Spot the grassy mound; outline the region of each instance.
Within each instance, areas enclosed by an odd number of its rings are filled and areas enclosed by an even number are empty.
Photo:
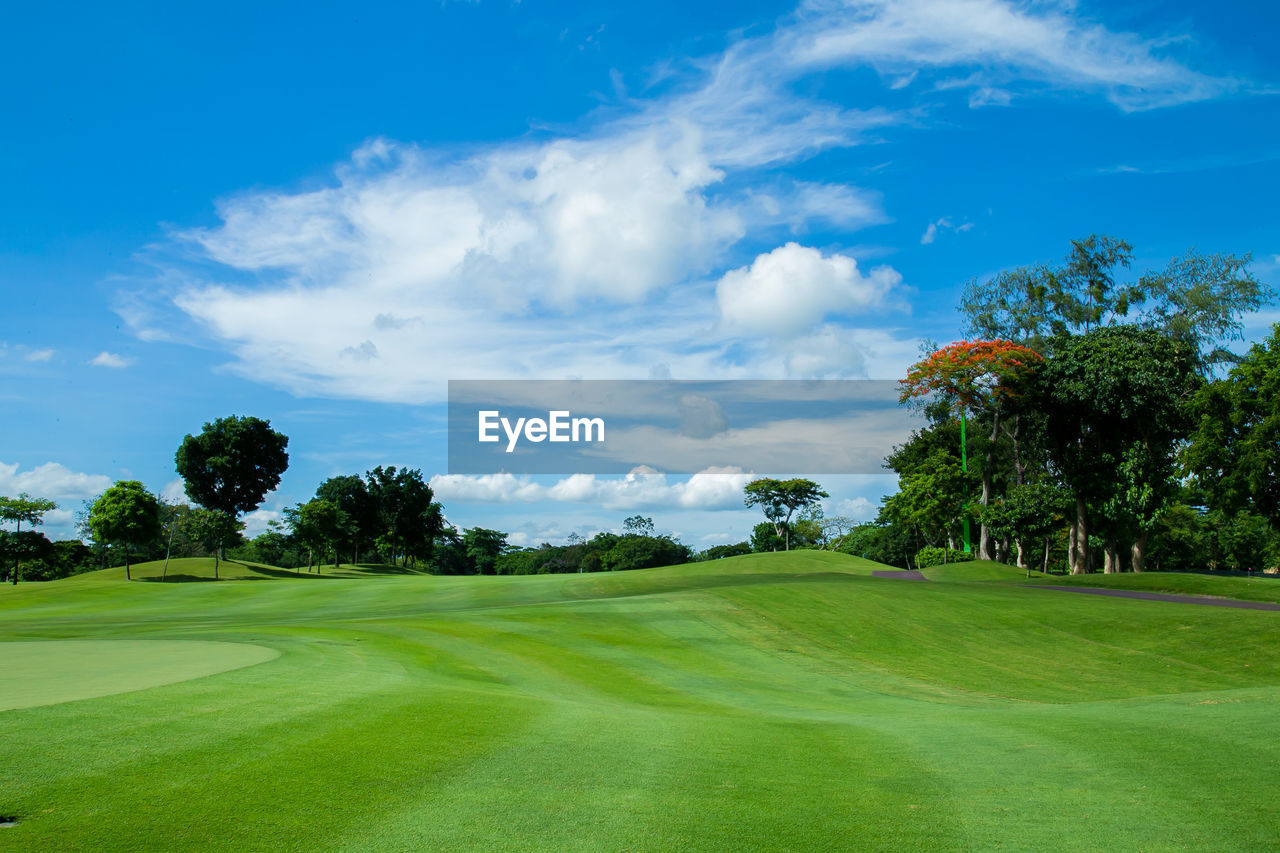
[[[955,849],[1266,849],[1280,832],[1280,806],[1256,797],[1245,820],[1229,792],[1267,790],[1280,741],[1274,706],[1280,695],[1280,614],[1046,593],[981,563],[937,568],[928,584],[871,577],[875,564],[837,554],[794,552],[619,574],[451,578],[386,574],[312,582],[125,584],[108,573],[0,591],[0,641],[0,654],[13,661],[27,642],[148,640],[247,643],[279,652],[270,661],[146,689],[0,713],[0,812],[22,818],[2,836],[8,849],[592,850]],[[121,658],[122,677],[147,665]]]

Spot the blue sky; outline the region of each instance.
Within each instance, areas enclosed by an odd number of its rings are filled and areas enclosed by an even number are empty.
[[[920,339],[957,340],[963,327],[955,308],[964,282],[1008,267],[1061,258],[1070,239],[1100,231],[1134,243],[1137,273],[1187,250],[1252,252],[1257,277],[1280,285],[1277,10],[1257,3],[1016,3],[997,0],[696,4],[559,4],[524,2],[356,4],[31,4],[11,10],[1,36],[0,285],[5,321],[0,330],[0,494],[28,491],[60,501],[46,531],[64,536],[80,503],[120,477],[175,495],[172,455],[183,435],[227,413],[263,416],[290,436],[291,468],[250,529],[311,494],[322,478],[391,463],[445,475],[444,396],[448,378],[897,378],[918,352]],[[505,529],[521,544],[616,527],[637,510],[697,547],[745,538],[756,519],[734,496],[745,474],[695,477],[437,478],[450,520]],[[831,478],[828,511],[866,515],[892,478]],[[1254,338],[1279,318],[1273,308],[1248,320]]]

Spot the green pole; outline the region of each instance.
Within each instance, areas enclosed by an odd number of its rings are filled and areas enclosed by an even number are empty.
[[[971,549],[970,528],[967,501],[962,511],[962,530],[963,546],[965,553],[972,553]],[[967,456],[966,419],[963,408],[961,414],[961,449],[962,473],[967,473]]]

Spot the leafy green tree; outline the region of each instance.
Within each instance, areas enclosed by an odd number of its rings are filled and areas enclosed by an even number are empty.
[[[720,559],[752,553],[752,547],[747,541],[738,543],[718,545],[707,549],[698,556],[700,560],[707,561]]]
[[[1276,324],[1267,340],[1253,346],[1247,356],[1222,379],[1202,388],[1196,398],[1197,422],[1183,458],[1184,467],[1207,491],[1213,504],[1233,512],[1250,508],[1280,528],[1280,404],[1280,324]]]
[[[632,535],[653,536],[655,532],[654,520],[650,517],[645,517],[638,514],[633,516],[626,518],[623,525],[625,535]]]
[[[780,550],[779,546],[786,547],[786,540],[777,533],[777,529],[773,523],[767,521],[758,523],[753,527],[750,542],[750,547],[753,553],[766,553]]]
[[[821,499],[830,496],[817,483],[807,479],[795,478],[786,480],[760,478],[745,485],[745,503],[746,507],[759,506],[774,528],[776,536],[783,538],[784,550],[789,550],[790,538],[789,522],[796,510],[818,504]]]
[[[349,519],[336,503],[326,500],[314,499],[299,506],[286,516],[291,524],[294,536],[308,548],[308,571],[312,568],[313,556],[318,555],[314,562],[318,574],[326,555],[331,549],[334,553],[336,566],[338,562],[337,544],[347,533]]]
[[[1032,543],[1038,543],[1042,548],[1042,568],[1047,568],[1048,537],[1066,524],[1067,509],[1071,496],[1047,484],[1036,483],[1012,486],[1004,497],[983,509],[983,520],[996,538],[1011,540],[1017,548],[1017,566],[1029,570],[1032,564]]]
[[[183,526],[185,531],[190,538],[202,544],[215,558],[214,578],[218,580],[220,562],[226,546],[236,540],[245,524],[228,512],[216,509],[201,508],[192,511],[184,517]]]
[[[391,561],[394,565],[399,558],[406,567],[413,558],[430,559],[432,547],[444,527],[444,516],[439,504],[433,502],[433,492],[418,470],[379,466],[368,473],[366,479],[368,491],[377,506],[382,529],[380,541],[390,552]]]
[[[497,560],[507,546],[506,534],[499,531],[478,527],[465,529],[461,538],[463,547],[474,573],[483,575],[496,574],[495,566]]]
[[[22,531],[22,523],[26,522],[30,527],[36,527],[43,523],[44,514],[56,508],[56,503],[50,500],[39,498],[34,498],[24,492],[15,497],[0,496],[0,521],[15,523],[14,533],[20,538]],[[16,540],[13,546],[15,553],[11,578],[14,585],[18,583],[20,575],[19,554],[21,549]]]
[[[1066,339],[1047,362],[1038,385],[1036,405],[1047,415],[1049,452],[1056,469],[1073,494],[1075,510],[1068,552],[1073,575],[1089,571],[1090,507],[1099,512],[1106,508],[1112,539],[1122,530],[1133,537],[1133,566],[1142,568],[1146,542],[1155,519],[1177,490],[1173,477],[1175,444],[1189,427],[1190,402],[1201,381],[1194,369],[1194,354],[1189,346],[1152,331],[1129,326],[1111,326]]]
[[[259,507],[267,494],[278,486],[282,475],[288,466],[287,437],[271,429],[269,421],[247,416],[229,416],[205,424],[199,436],[186,435],[175,455],[176,470],[184,480],[186,494],[202,507],[223,512],[234,519]]]
[[[327,479],[316,489],[316,497],[334,503],[348,518],[343,545],[351,550],[353,563],[360,563],[360,555],[369,549],[381,533],[381,521],[377,501],[370,493],[364,480],[354,475],[345,475]]]
[[[939,547],[952,540],[952,535],[966,503],[965,477],[953,455],[941,450],[937,450],[918,467],[905,476],[900,476],[899,491],[885,500],[883,513],[887,519],[913,532],[920,544]]]
[[[691,551],[684,545],[665,537],[635,536],[624,536],[603,556],[601,567],[607,571],[618,571],[660,567],[680,564],[691,561],[692,556]]]
[[[1251,255],[1200,254],[1193,250],[1171,261],[1163,270],[1146,273],[1131,283],[1117,282],[1117,272],[1130,266],[1133,248],[1125,242],[1109,236],[1094,235],[1072,242],[1072,249],[1062,265],[1042,264],[1001,272],[988,281],[973,280],[966,285],[960,309],[968,319],[967,333],[986,339],[1001,338],[1021,343],[1049,356],[1063,338],[1111,325],[1134,324],[1190,346],[1201,370],[1214,363],[1235,360],[1232,354],[1216,347],[1219,341],[1241,339],[1243,316],[1269,302],[1273,292],[1248,271]]]
[[[160,502],[139,481],[119,481],[105,491],[89,508],[88,522],[96,541],[121,545],[125,558],[126,580],[130,580],[130,546],[155,539],[161,532]]]

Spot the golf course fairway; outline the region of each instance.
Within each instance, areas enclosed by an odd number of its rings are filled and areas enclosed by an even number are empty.
[[[437,577],[370,570],[366,576],[291,578],[286,573],[212,583],[125,582],[120,569],[0,590],[0,819],[0,850],[666,851],[671,850],[1266,850],[1280,840],[1280,806],[1272,795],[1280,762],[1280,613],[1073,594],[1036,588],[1019,571],[992,566],[931,572],[926,583],[871,576],[883,566],[838,554],[802,550],[634,572],[516,577]]]

